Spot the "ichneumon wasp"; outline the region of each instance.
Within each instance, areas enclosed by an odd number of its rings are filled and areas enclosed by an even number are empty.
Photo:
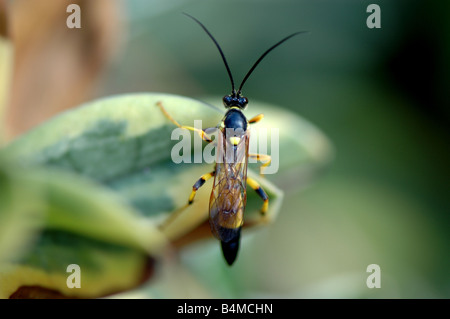
[[[265,51],[253,65],[243,79],[238,89],[236,90],[233,78],[225,56],[217,41],[202,23],[191,15],[184,13],[200,25],[217,47],[226,68],[231,84],[231,93],[223,97],[223,104],[227,110],[221,122],[215,129],[219,130],[218,138],[214,141],[217,145],[216,154],[216,163],[214,171],[203,175],[194,185],[188,201],[188,205],[192,204],[197,191],[208,179],[215,177],[209,203],[209,221],[213,235],[221,241],[222,252],[228,264],[232,265],[236,258],[239,248],[241,229],[244,222],[244,212],[246,204],[246,188],[248,184],[263,200],[261,211],[262,217],[266,214],[269,200],[267,194],[255,180],[247,176],[247,170],[248,158],[250,157],[262,162],[261,169],[261,175],[264,168],[270,164],[270,156],[261,154],[248,154],[250,136],[249,125],[258,122],[264,117],[262,113],[248,120],[243,113],[248,103],[248,99],[242,95],[242,88],[245,83],[256,67],[270,51],[294,36],[305,32],[296,32],[284,38]],[[188,126],[182,126],[171,117],[159,101],[158,106],[167,118],[178,127],[196,132],[204,140],[209,143],[213,141],[206,131]],[[171,216],[170,220],[175,217]]]

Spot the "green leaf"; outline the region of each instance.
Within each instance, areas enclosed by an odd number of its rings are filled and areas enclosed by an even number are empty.
[[[13,46],[11,41],[0,34],[0,144],[1,146],[6,132],[4,132],[5,125],[4,120],[4,115],[8,101],[9,97],[9,93],[11,85],[12,80],[13,56]]]
[[[62,292],[69,296],[88,297],[96,297],[134,287],[140,283],[146,270],[149,256],[158,256],[167,242],[165,236],[150,222],[145,220],[117,194],[89,180],[73,174],[57,170],[51,170],[22,168],[18,171],[15,165],[1,163],[0,170],[0,297],[7,298],[22,286],[37,286]],[[70,290],[66,284],[66,280],[69,275],[65,270],[69,264],[77,264],[81,267],[83,282],[82,289]]]
[[[63,113],[53,118],[43,125],[27,133],[8,146],[5,151],[23,163],[28,165],[44,164],[48,166],[59,167],[76,172],[102,182],[106,182],[151,166],[170,158],[170,150],[174,143],[170,139],[170,133],[174,127],[165,117],[156,105],[157,101],[163,101],[167,111],[175,116],[180,123],[191,123],[201,115],[204,120],[204,124],[211,126],[215,125],[221,117],[220,113],[204,104],[194,100],[182,97],[160,94],[133,94],[102,99],[88,103],[77,108]]]
[[[0,263],[9,260],[14,260],[20,257],[27,248],[29,244],[37,235],[37,230],[41,228],[44,224],[44,218],[43,213],[46,208],[42,188],[34,183],[30,183],[25,174],[13,170],[10,165],[6,164],[4,159],[0,157]]]
[[[9,145],[5,151],[23,165],[43,165],[60,168],[89,177],[119,192],[139,210],[143,216],[161,218],[160,213],[168,213],[184,205],[194,182],[207,171],[213,170],[213,165],[174,164],[169,156],[175,142],[170,137],[175,125],[164,116],[155,103],[161,101],[168,112],[180,123],[192,126],[195,119],[202,119],[204,127],[216,126],[224,114],[207,104],[198,101],[177,96],[161,94],[132,94],[97,100],[62,114],[21,137]],[[209,196],[203,189],[197,197],[196,203],[186,210],[186,216],[190,216],[187,223],[183,223],[183,229],[171,230],[175,234],[168,236],[173,239],[189,231],[208,218],[207,203]],[[282,193],[273,185],[266,181],[266,190],[271,198],[271,207],[278,208]],[[261,202],[249,191],[248,217],[259,210]]]
[[[133,288],[142,283],[146,270],[148,257],[141,251],[118,245],[98,241],[72,233],[52,230],[46,230],[41,233],[32,250],[16,263],[3,263],[0,268],[0,298],[7,298],[17,291],[22,287],[41,287],[59,292],[66,296],[86,298],[103,296]],[[72,289],[67,286],[67,280],[71,273],[67,271],[67,267],[73,264],[80,266],[80,288]]]
[[[145,253],[156,257],[168,240],[183,244],[189,241],[189,234],[198,233],[207,223],[211,181],[198,191],[195,202],[188,207],[161,233],[157,228],[175,211],[185,206],[193,185],[200,176],[214,169],[214,164],[173,163],[170,152],[177,141],[171,140],[171,133],[176,126],[168,120],[157,106],[158,101],[176,121],[184,125],[194,126],[194,120],[202,119],[203,128],[217,126],[225,113],[210,105],[185,97],[163,94],[143,93],[110,97],[90,102],[75,109],[64,112],[15,140],[2,150],[15,164],[15,171],[23,169],[35,172],[26,175],[31,184],[45,190],[45,194],[35,195],[39,199],[44,198],[45,219],[39,239],[21,260],[24,272],[37,272],[36,279],[48,287],[69,293],[59,278],[58,285],[49,285],[49,278],[66,276],[63,264],[73,259],[72,263],[82,262],[93,279],[98,269],[108,269],[104,273],[110,274],[110,285],[106,284],[108,276],[96,284],[96,292],[112,290],[117,281],[112,274],[121,267],[134,273],[143,266]],[[248,174],[260,182],[270,198],[268,221],[273,220],[280,210],[283,192],[271,182],[279,183],[287,190],[295,179],[307,179],[330,159],[332,152],[327,139],[313,126],[296,115],[273,106],[253,103],[254,113],[262,111],[267,115],[264,121],[255,125],[279,129],[279,173],[262,178],[250,170]],[[262,202],[254,191],[249,189],[244,226],[264,225],[259,213]],[[136,274],[127,280],[129,287],[140,276]],[[130,260],[130,264],[119,266],[124,258]],[[100,261],[94,256],[101,256],[104,251],[105,258]],[[251,164],[256,170],[260,164]]]

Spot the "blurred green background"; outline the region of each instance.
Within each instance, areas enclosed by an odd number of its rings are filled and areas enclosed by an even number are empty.
[[[450,81],[450,36],[449,3],[444,1],[399,0],[395,1],[335,0],[276,1],[122,0],[119,4],[119,21],[110,20],[121,29],[116,35],[120,43],[95,90],[94,97],[133,92],[165,92],[199,98],[216,97],[220,106],[221,97],[230,92],[230,83],[218,52],[206,34],[191,20],[180,13],[185,11],[202,21],[220,43],[238,83],[258,57],[269,47],[291,32],[306,30],[310,33],[293,38],[274,51],[259,65],[244,87],[244,94],[250,99],[249,108],[254,100],[281,106],[297,113],[319,127],[333,142],[335,153],[334,161],[310,183],[301,181],[279,185],[287,193],[279,217],[272,226],[245,235],[238,261],[231,269],[224,266],[215,241],[197,243],[183,249],[180,261],[199,283],[220,297],[353,298],[450,298],[450,202],[449,197]],[[377,3],[381,9],[381,30],[366,27],[367,5]],[[366,267],[377,263],[381,269],[381,289],[368,289]],[[83,23],[90,13],[81,6]]]
[[[218,99],[230,90],[229,80],[217,50],[203,31],[180,12],[188,12],[204,23],[222,46],[237,83],[262,52],[281,38],[295,31],[307,30],[311,32],[292,39],[270,54],[259,66],[244,87],[244,93],[250,100],[249,109],[253,99],[279,105],[294,111],[314,123],[329,136],[335,147],[335,158],[328,170],[305,189],[295,184],[284,188],[287,195],[278,219],[274,225],[253,235],[246,241],[238,263],[230,270],[238,282],[233,284],[235,290],[255,291],[248,296],[315,297],[450,297],[450,266],[449,133],[450,117],[449,102],[450,20],[445,17],[450,5],[443,1],[334,1],[135,1],[123,1],[128,33],[120,53],[107,74],[99,95],[135,91],[162,91],[196,97],[216,95]],[[184,261],[207,282],[208,271],[214,264],[208,263],[205,247],[189,248]],[[381,7],[381,30],[366,27],[367,7],[372,2]],[[368,289],[366,267],[373,262],[381,267],[381,289]]]

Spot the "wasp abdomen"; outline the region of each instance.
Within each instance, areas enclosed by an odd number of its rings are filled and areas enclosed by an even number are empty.
[[[233,234],[229,236],[230,240],[225,242],[226,241],[221,241],[221,244],[223,255],[228,264],[231,265],[233,264],[237,256],[239,248],[240,237],[241,227],[233,229],[228,229],[229,232],[230,230]]]
[[[214,191],[212,194],[212,199],[210,209],[210,223],[211,229],[216,238],[217,238],[223,242],[228,242],[236,237],[236,232],[242,226],[245,201],[241,192],[241,185],[236,184],[231,188],[220,189],[220,192],[216,198]]]

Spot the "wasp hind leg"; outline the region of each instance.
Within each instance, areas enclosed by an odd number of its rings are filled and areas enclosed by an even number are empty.
[[[188,204],[191,205],[195,197],[197,190],[202,186],[203,186],[206,181],[212,177],[215,176],[215,171],[212,172],[207,174],[202,175],[198,181],[193,185],[193,189],[189,198]]]
[[[162,229],[164,229],[174,221],[188,206],[192,204],[197,191],[206,181],[215,175],[215,171],[212,172],[207,174],[202,175],[198,181],[193,185],[193,189],[190,196],[187,204],[181,207],[171,214],[164,222],[161,226]]]
[[[263,205],[260,211],[260,212],[262,216],[266,216],[266,213],[268,209],[269,200],[267,195],[258,182],[257,182],[253,179],[249,177],[247,177],[247,183],[251,188],[255,190],[257,194],[261,197],[263,201]]]

